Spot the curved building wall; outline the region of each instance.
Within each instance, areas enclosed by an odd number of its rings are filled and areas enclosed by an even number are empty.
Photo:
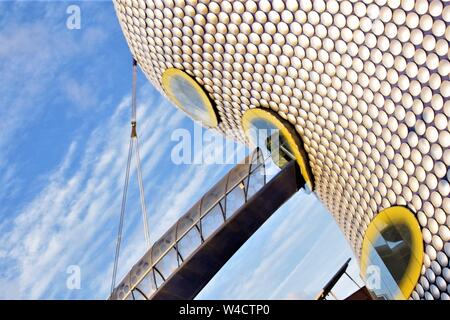
[[[241,126],[242,115],[250,108],[271,109],[294,126],[304,144],[315,183],[315,192],[333,215],[352,247],[356,255],[360,256],[366,229],[376,214],[382,210],[395,205],[407,206],[414,213],[421,227],[424,244],[423,264],[419,281],[411,298],[449,299],[450,215],[449,181],[450,149],[450,90],[449,73],[450,7],[447,1],[405,0],[326,1],[322,0],[283,1],[279,0],[240,1],[172,0],[163,1],[139,0],[115,0],[115,7],[124,33],[133,55],[150,81],[163,95],[162,74],[166,69],[173,68],[183,70],[202,86],[214,103],[218,116],[219,130],[243,142],[247,141]]]

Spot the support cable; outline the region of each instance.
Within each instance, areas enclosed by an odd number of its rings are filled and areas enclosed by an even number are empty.
[[[111,295],[115,288],[120,251],[122,236],[128,189],[131,163],[132,159],[133,149],[135,145],[135,160],[137,177],[139,189],[141,209],[142,213],[144,229],[144,235],[147,248],[150,248],[150,237],[148,223],[148,218],[145,199],[145,195],[142,174],[140,159],[139,143],[137,134],[136,107],[137,62],[133,59],[132,89],[131,118],[131,131],[125,178],[123,191],[121,208],[119,225],[117,238],[111,287]]]
[[[132,116],[131,125],[132,127],[131,138],[135,140],[136,147],[135,156],[137,175],[140,197],[142,215],[143,219],[144,233],[147,248],[150,248],[150,238],[148,224],[148,217],[145,200],[145,195],[142,176],[141,166],[140,159],[140,155],[139,144],[137,132],[137,111],[136,113],[137,105],[136,101],[137,99],[137,93],[136,95],[137,87],[137,63],[135,59],[133,59],[133,72],[132,95]]]
[[[140,196],[141,207],[143,219],[144,233],[147,248],[150,248],[150,238],[148,224],[148,218],[145,200],[145,196],[142,176],[140,160],[139,143],[137,136],[136,135],[135,142],[136,145],[135,156],[137,172],[137,176],[139,188]]]
[[[133,145],[133,141],[134,140],[130,139],[129,146],[126,171],[123,192],[122,201],[119,224],[118,233],[116,241],[116,246],[114,263],[112,279],[111,288],[111,294],[114,290],[117,273],[117,269],[120,251],[123,227],[124,218],[126,203],[127,195],[129,180],[130,167],[132,154]]]
[[[362,287],[352,278],[354,277],[351,277],[346,271],[345,274],[346,274],[349,279],[350,277],[350,279],[358,288],[359,289]]]

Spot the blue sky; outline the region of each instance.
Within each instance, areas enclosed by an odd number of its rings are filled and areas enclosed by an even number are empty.
[[[129,135],[131,58],[114,12],[112,3],[105,1],[78,2],[0,1],[0,213],[0,298],[49,299],[103,299],[108,297]],[[313,298],[329,278],[352,253],[337,226],[315,196],[298,193],[275,214],[235,255],[199,295],[198,299],[264,299]],[[230,169],[230,165],[174,165],[171,160],[171,151],[176,143],[170,139],[173,129],[182,128],[193,131],[193,122],[174,108],[139,74],[138,116],[144,180],[152,243],[205,192]],[[119,280],[145,251],[136,180],[132,175],[124,232],[125,237],[119,268]],[[75,3],[81,7],[81,30],[66,29],[67,7]],[[73,291],[66,287],[67,267],[78,265],[81,271],[81,288]],[[356,287],[345,278],[339,285],[338,296],[344,297]],[[350,270],[355,277],[358,271],[354,260]]]

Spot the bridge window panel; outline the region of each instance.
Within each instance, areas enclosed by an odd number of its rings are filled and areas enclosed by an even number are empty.
[[[205,240],[213,233],[225,222],[222,210],[219,203],[214,208],[207,213],[202,219],[201,223],[202,229],[202,233]]]
[[[184,234],[190,230],[200,219],[200,205],[201,201],[199,201],[183,216],[182,216],[176,224],[176,239],[177,241],[184,236]]]
[[[176,225],[175,225],[168,230],[152,247],[151,250],[151,254],[152,262],[159,260],[159,258],[165,254],[171,247],[173,247],[176,241]]]
[[[141,280],[137,286],[137,288],[141,291],[148,297],[149,297],[156,291],[156,287],[153,274],[153,271],[149,271],[146,276]]]
[[[206,213],[214,206],[224,197],[226,193],[226,189],[227,179],[225,176],[221,181],[214,186],[202,199],[201,204],[201,216],[202,216]]]
[[[241,183],[237,185],[234,189],[227,194],[226,199],[226,217],[228,218],[234,214],[245,202],[244,184],[242,181]]]
[[[173,248],[168,252],[163,256],[163,258],[156,264],[156,268],[160,271],[165,280],[166,279],[173,273],[173,271],[177,269],[178,265],[177,253],[175,249]]]
[[[372,221],[368,227],[363,242],[363,247],[361,257],[361,273],[367,284],[367,287],[375,299],[408,299],[412,291],[415,287],[419,278],[423,260],[423,246],[421,230],[415,215],[405,207],[397,206],[393,206],[380,212]]]
[[[227,190],[228,191],[232,189],[241,182],[244,178],[248,176],[250,171],[250,165],[251,159],[252,158],[248,157],[245,159],[245,163],[242,163],[237,165],[230,171],[228,175]]]
[[[185,234],[178,243],[178,250],[183,260],[187,259],[201,244],[201,237],[199,232],[197,228],[193,227],[190,231]]]
[[[264,154],[262,149],[260,148],[256,148],[254,152],[252,154],[252,159],[251,164],[252,168],[249,170],[252,171],[264,163]]]
[[[247,199],[249,199],[263,187],[265,183],[265,171],[263,166],[258,167],[255,171],[253,171],[249,177],[247,191]]]
[[[259,170],[262,168],[264,174],[264,159],[260,149],[257,149],[257,152],[254,152],[251,167],[250,165],[250,169],[249,174],[252,174],[254,171]]]
[[[140,290],[133,290],[132,292],[134,300],[147,300],[147,298],[140,292],[138,291]]]
[[[162,276],[160,271],[158,270],[160,269],[154,268],[153,271],[157,288],[161,288],[160,287],[164,282],[165,281]]]
[[[162,76],[162,86],[169,99],[180,109],[188,115],[195,121],[199,122],[201,125],[212,128],[218,126],[218,119],[214,104],[206,92],[195,79],[183,71],[175,68],[170,68],[165,70]]]

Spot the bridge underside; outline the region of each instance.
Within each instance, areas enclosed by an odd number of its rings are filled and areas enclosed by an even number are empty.
[[[273,213],[305,184],[297,164],[293,161],[283,168],[278,174],[265,185],[229,219],[206,241],[187,259],[183,263],[164,283],[152,296],[151,300],[179,299],[190,300],[194,298],[233,255]]]

